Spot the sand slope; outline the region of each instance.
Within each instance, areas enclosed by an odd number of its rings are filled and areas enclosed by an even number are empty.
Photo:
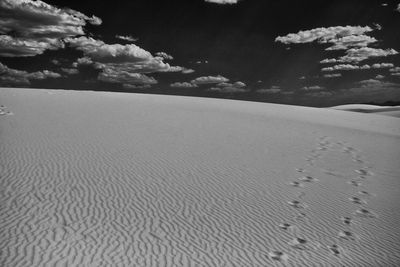
[[[400,118],[389,117],[332,110],[224,100],[150,95],[21,89],[0,89],[0,102],[3,113],[0,120],[0,266],[389,266],[398,266],[400,262],[399,158]]]
[[[347,105],[343,105],[331,107],[332,109],[349,111],[365,113],[373,113],[379,115],[383,115],[396,117],[400,117],[400,106],[378,106],[374,105],[358,104],[349,104]]]

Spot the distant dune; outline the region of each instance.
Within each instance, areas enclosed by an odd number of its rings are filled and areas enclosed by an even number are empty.
[[[340,110],[357,112],[366,113],[374,113],[379,115],[383,115],[396,117],[400,117],[400,106],[381,106],[362,104],[349,104],[347,105],[343,105],[331,107],[333,109]]]
[[[52,90],[2,88],[0,95],[0,266],[270,266],[400,266],[400,194],[400,118],[335,110],[227,100],[154,95]]]

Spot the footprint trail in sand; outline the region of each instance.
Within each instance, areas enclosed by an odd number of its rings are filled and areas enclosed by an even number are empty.
[[[356,210],[352,213],[343,216],[338,218],[346,228],[338,231],[335,237],[336,243],[332,244],[322,245],[318,241],[314,241],[314,245],[310,247],[310,241],[305,238],[300,237],[305,217],[310,217],[311,213],[309,207],[312,208],[312,203],[306,204],[300,201],[307,197],[306,189],[318,183],[322,186],[322,182],[313,175],[314,170],[319,169],[319,171],[329,176],[340,178],[344,182],[351,185],[355,188],[363,186],[362,182],[372,178],[374,175],[369,164],[358,150],[344,142],[333,142],[328,136],[323,136],[318,140],[316,148],[311,150],[310,154],[306,158],[306,166],[300,168],[296,168],[297,173],[306,174],[287,184],[300,190],[296,193],[298,198],[287,202],[294,209],[304,209],[304,211],[295,215],[293,224],[287,222],[279,224],[279,228],[284,230],[293,229],[297,231],[291,231],[294,237],[287,243],[290,248],[305,250],[324,250],[325,247],[328,252],[338,258],[337,264],[342,265],[341,261],[346,255],[346,245],[349,244],[343,241],[356,241],[360,239],[359,235],[355,234],[352,228],[355,219],[360,218],[376,218],[378,215],[373,211],[368,209],[367,200],[356,196],[349,196],[347,200],[356,205]],[[359,175],[355,177],[350,173],[336,173],[337,168],[333,169],[327,169],[317,166],[319,161],[323,161],[324,156],[334,151],[343,153],[344,157],[350,157],[352,162],[356,163],[358,168],[353,171]],[[377,196],[373,193],[369,192],[364,185],[364,190],[355,190],[353,195],[357,194],[368,197]],[[286,261],[290,261],[290,253],[288,252]]]

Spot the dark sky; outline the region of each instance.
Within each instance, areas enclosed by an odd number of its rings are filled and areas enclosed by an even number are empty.
[[[18,87],[79,89],[218,97],[300,105],[325,106],[353,103],[400,101],[400,9],[397,2],[367,0],[321,1],[290,1],[244,0],[234,3],[212,3],[220,0],[167,0],[91,1],[72,1],[50,0],[44,2],[27,0],[0,0],[0,85]]]

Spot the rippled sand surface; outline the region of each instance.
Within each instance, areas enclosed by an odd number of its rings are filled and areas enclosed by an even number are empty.
[[[0,266],[270,266],[400,266],[400,211],[398,207],[400,182],[400,118],[389,117],[332,110],[226,100],[153,95],[4,88],[0,92]]]

